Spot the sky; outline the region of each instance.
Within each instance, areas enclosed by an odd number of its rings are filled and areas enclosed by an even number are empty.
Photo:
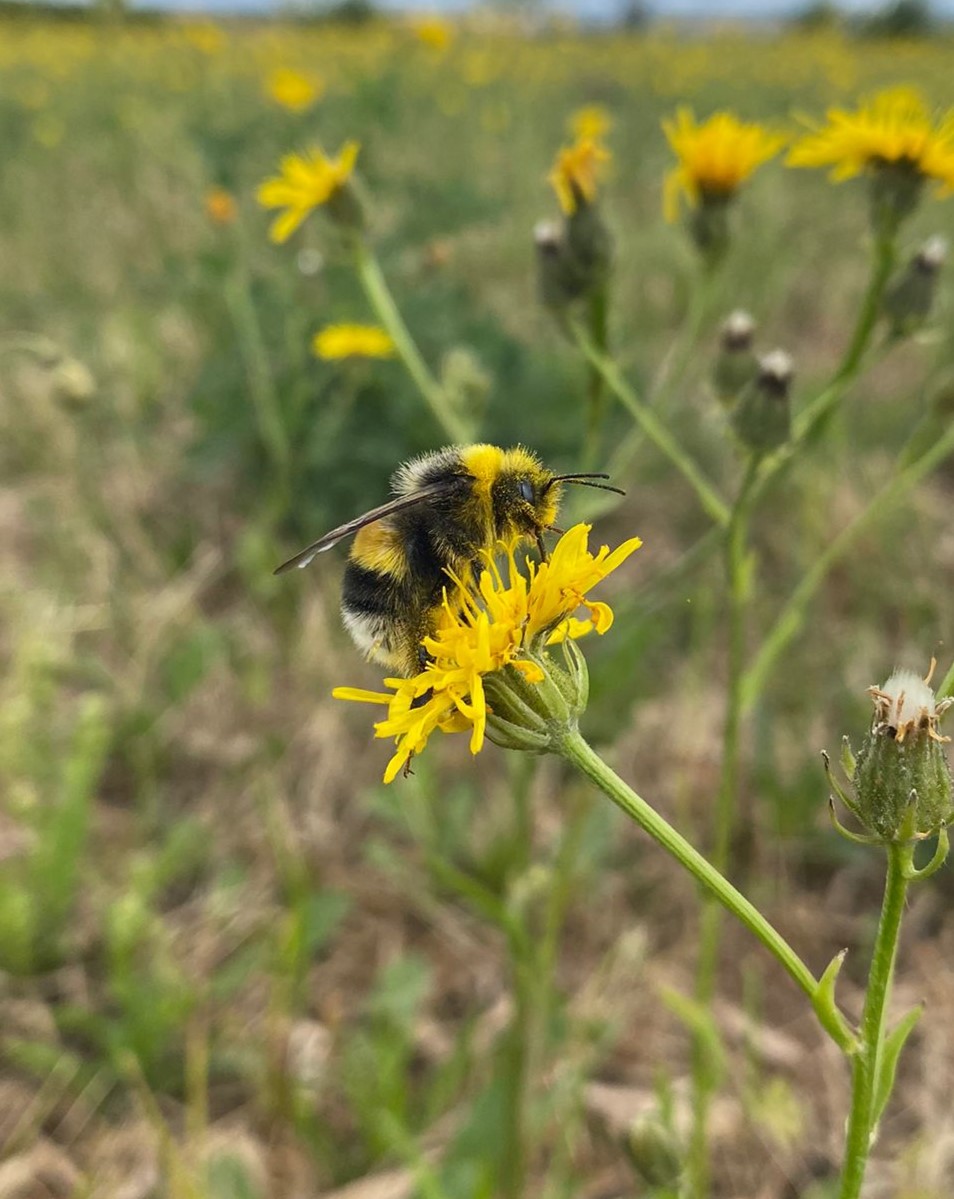
[[[785,15],[806,7],[805,0],[648,0],[648,7],[653,14],[663,17],[704,17],[738,16],[765,19]],[[132,0],[133,5],[212,12],[278,10],[295,5],[287,0]],[[579,18],[599,20],[614,16],[626,7],[626,0],[543,0],[540,8],[572,13]],[[374,0],[375,6],[383,9],[451,12],[464,10],[471,6],[471,0]],[[841,0],[839,7],[845,12],[868,12],[884,7],[884,0]],[[954,15],[954,0],[934,0],[932,6],[935,12]]]

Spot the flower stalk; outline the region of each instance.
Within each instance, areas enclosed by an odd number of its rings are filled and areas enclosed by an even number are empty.
[[[883,903],[869,971],[858,1052],[852,1057],[852,1101],[847,1130],[844,1162],[839,1199],[859,1199],[869,1156],[877,1131],[878,1116],[875,1101],[885,1049],[887,1005],[889,1001],[908,882],[905,864],[911,857],[910,846],[888,845],[888,863]]]
[[[603,760],[584,739],[575,726],[564,730],[557,751],[592,782],[700,883],[724,908],[730,912],[762,943],[810,1000],[822,1026],[838,1047],[845,1053],[853,1052],[856,1044],[854,1035],[845,1019],[832,1004],[830,995],[796,952],[755,906],[645,800],[629,787]]]
[[[705,477],[702,470],[658,417],[636,394],[626,381],[615,362],[599,350],[584,330],[577,324],[571,322],[570,329],[573,339],[581,352],[602,377],[610,390],[628,411],[653,443],[672,463],[694,490],[702,507],[717,525],[724,527],[729,524],[730,514],[728,507]]]
[[[471,440],[473,430],[452,408],[444,390],[427,365],[405,323],[386,281],[377,258],[364,237],[359,235],[353,239],[353,257],[358,278],[379,321],[390,336],[398,356],[446,436],[455,443],[465,443]]]

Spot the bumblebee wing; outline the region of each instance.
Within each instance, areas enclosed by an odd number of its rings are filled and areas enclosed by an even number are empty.
[[[334,529],[276,568],[274,574],[278,575],[296,567],[300,569],[307,567],[317,555],[326,551],[364,527],[393,514],[429,501],[454,489],[460,480],[448,479],[438,483],[420,488],[412,494],[398,497]]]

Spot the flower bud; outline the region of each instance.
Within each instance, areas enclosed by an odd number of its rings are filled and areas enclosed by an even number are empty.
[[[883,307],[891,326],[892,335],[896,337],[904,336],[921,325],[929,316],[935,300],[940,272],[947,255],[948,246],[947,239],[935,235],[926,242],[892,281],[885,295]]]
[[[787,352],[777,349],[759,358],[757,376],[745,387],[732,414],[732,424],[741,442],[755,454],[769,453],[785,443],[790,435],[790,390],[794,369],[793,360]]]
[[[685,1155],[673,1133],[666,1129],[657,1116],[648,1115],[636,1120],[625,1135],[624,1148],[634,1167],[647,1186],[676,1192],[681,1182]]]
[[[576,270],[581,280],[584,292],[588,293],[604,285],[608,277],[612,259],[612,238],[596,203],[578,203],[574,211],[566,219],[566,243]]]
[[[565,231],[558,221],[545,220],[538,223],[534,230],[534,238],[537,254],[537,269],[538,293],[543,306],[560,312],[584,293],[583,281],[575,271],[567,245]]]
[[[883,841],[904,842],[931,836],[947,825],[954,816],[954,784],[942,745],[949,739],[940,735],[938,727],[941,716],[951,705],[951,700],[938,701],[929,685],[930,673],[925,680],[910,670],[896,670],[882,687],[869,688],[875,707],[872,725],[857,756],[854,777],[856,815],[875,837]]]
[[[758,360],[752,349],[756,324],[749,312],[740,309],[732,312],[723,323],[720,334],[719,351],[714,363],[710,379],[713,390],[717,398],[725,407],[729,407],[756,376],[759,368]]]

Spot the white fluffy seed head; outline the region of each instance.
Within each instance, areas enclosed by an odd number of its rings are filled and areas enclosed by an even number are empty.
[[[896,669],[882,686],[869,688],[875,705],[876,719],[881,726],[892,731],[899,742],[919,730],[936,730],[938,718],[949,706],[947,702],[938,703],[934,692],[926,680],[913,671],[905,669]]]

